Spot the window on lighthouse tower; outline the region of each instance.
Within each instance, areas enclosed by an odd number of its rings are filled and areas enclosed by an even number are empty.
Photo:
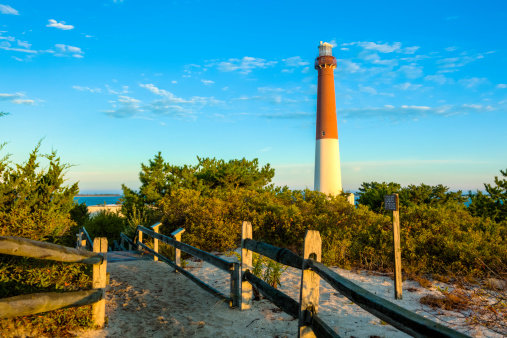
[[[322,131],[322,136],[325,136],[325,131]]]

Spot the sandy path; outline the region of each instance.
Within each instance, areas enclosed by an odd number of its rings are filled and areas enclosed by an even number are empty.
[[[109,264],[108,269],[111,275],[111,281],[106,293],[106,313],[109,322],[104,329],[79,334],[80,337],[224,337],[293,337],[297,331],[297,321],[283,313],[279,313],[277,308],[265,300],[256,302],[256,309],[246,313],[233,309],[197,286],[185,277],[176,272],[166,263],[149,261],[129,261]]]
[[[79,334],[80,337],[276,337],[297,337],[297,320],[282,312],[267,300],[254,301],[252,309],[245,311],[229,308],[228,304],[222,302],[205,291],[164,263],[150,260],[108,262],[111,281],[106,293],[106,314],[109,318],[109,322],[104,329]],[[405,281],[403,285],[403,300],[394,301],[392,278],[383,275],[349,271],[337,268],[331,268],[341,275],[377,295],[394,302],[398,305],[438,322],[443,319],[454,328],[474,337],[502,337],[486,329],[471,330],[462,319],[458,319],[455,313],[440,310],[437,317],[435,311],[418,303],[421,297],[428,294],[439,294],[437,288],[452,287],[436,281],[430,289],[422,288],[417,281]],[[337,292],[326,282],[321,280],[320,293],[319,316],[343,337],[409,337],[407,335],[368,313]],[[229,275],[213,266],[202,262],[190,260],[186,262],[189,271],[208,284],[225,294],[229,294]],[[281,290],[298,301],[299,294],[300,271],[289,267],[281,278]],[[226,260],[236,260],[234,258],[222,256]]]

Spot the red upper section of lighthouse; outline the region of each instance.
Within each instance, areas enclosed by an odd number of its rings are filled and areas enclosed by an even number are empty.
[[[315,67],[318,71],[318,85],[317,110],[316,139],[338,139],[338,134],[336,110],[334,79],[334,68],[336,68],[336,58],[331,53],[331,47],[328,43],[325,50],[319,46],[319,50],[323,51],[315,61]]]

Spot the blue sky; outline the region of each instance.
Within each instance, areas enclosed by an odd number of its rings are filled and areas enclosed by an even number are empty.
[[[0,141],[8,143],[3,152],[12,154],[11,160],[22,163],[41,138],[43,152],[57,150],[63,161],[76,165],[68,171],[69,182],[78,181],[82,192],[119,191],[122,183],[137,189],[139,168],[161,150],[166,161],[177,165],[197,163],[196,156],[223,158],[258,158],[276,169],[274,183],[295,188],[313,188],[313,178],[317,71],[312,67],[320,40],[330,42],[338,62],[335,78],[343,189],[355,191],[362,182],[393,181],[402,184],[443,184],[454,189],[479,189],[507,166],[507,3],[503,1],[333,1],[321,6],[315,1],[139,1],[135,0],[69,1],[0,1],[0,110],[10,114],[0,118]]]

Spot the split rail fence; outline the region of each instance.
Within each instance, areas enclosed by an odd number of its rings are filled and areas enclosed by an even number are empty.
[[[83,233],[79,232],[78,248],[71,248],[50,243],[36,241],[24,238],[7,236],[0,236],[0,254],[20,256],[57,261],[62,262],[92,264],[93,268],[92,290],[83,291],[36,293],[0,299],[0,318],[10,318],[20,316],[24,316],[66,308],[82,306],[92,304],[92,317],[95,325],[103,327],[105,319],[105,293],[107,260],[106,256],[107,248],[107,238],[95,238],[92,243],[87,233],[85,239],[81,237]],[[80,246],[84,247],[88,246],[92,248],[92,252],[79,249]]]
[[[155,260],[160,260],[172,266],[174,269],[190,279],[200,287],[223,300],[229,302],[230,307],[238,307],[240,298],[240,263],[236,262],[230,262],[214,255],[196,248],[187,244],[181,242],[181,234],[185,231],[182,227],[171,233],[171,237],[157,233],[161,223],[157,223],[149,229],[142,226],[137,227],[138,234],[137,239],[138,250],[145,250],[153,255]],[[230,292],[229,296],[225,295],[211,286],[205,283],[188,271],[181,267],[181,251],[191,255],[211,264],[224,271],[230,275]],[[171,245],[175,250],[174,261],[160,254],[158,248],[158,241]],[[143,234],[153,237],[154,243],[154,248],[149,248],[146,244],[142,243],[143,239]],[[127,237],[122,234],[122,239],[126,241]]]
[[[205,290],[221,299],[229,301],[231,307],[239,306],[243,311],[252,307],[252,287],[256,288],[259,292],[286,313],[298,319],[298,337],[339,337],[339,335],[318,316],[320,279],[327,281],[332,287],[363,309],[400,330],[414,337],[469,337],[464,334],[425,318],[373,294],[336,273],[321,263],[321,238],[319,232],[309,230],[305,236],[303,258],[286,249],[277,247],[252,239],[252,227],[250,222],[242,222],[241,263],[231,262],[181,242],[181,235],[185,229],[180,228],[167,237],[159,233],[160,222],[150,228],[137,226],[137,239],[135,243],[122,233],[121,244],[117,245],[125,250],[125,243],[131,248],[137,245],[139,250],[144,250],[152,254],[155,260],[166,262]],[[273,287],[253,274],[252,257],[253,252],[263,255],[279,263],[302,270],[299,302]],[[202,281],[181,267],[180,250],[203,260],[230,274],[230,293],[229,297]],[[158,253],[158,240],[175,247],[174,261]],[[153,249],[143,243],[143,234],[153,237]]]
[[[299,337],[339,337],[337,333],[319,318],[318,314],[319,304],[319,287],[321,278],[325,280],[336,290],[363,309],[400,330],[414,337],[469,337],[461,333],[416,314],[373,294],[339,275],[321,263],[321,237],[318,231],[309,230],[305,236],[303,257],[298,256],[287,249],[280,248],[261,242],[252,239],[252,228],[250,222],[243,222],[242,227],[242,296],[241,309],[245,310],[250,308],[252,299],[252,285],[256,287],[263,295],[285,312],[299,319]],[[282,292],[276,289],[255,276],[250,272],[252,268],[252,251],[265,256],[279,263],[302,270],[300,297],[299,303]]]

